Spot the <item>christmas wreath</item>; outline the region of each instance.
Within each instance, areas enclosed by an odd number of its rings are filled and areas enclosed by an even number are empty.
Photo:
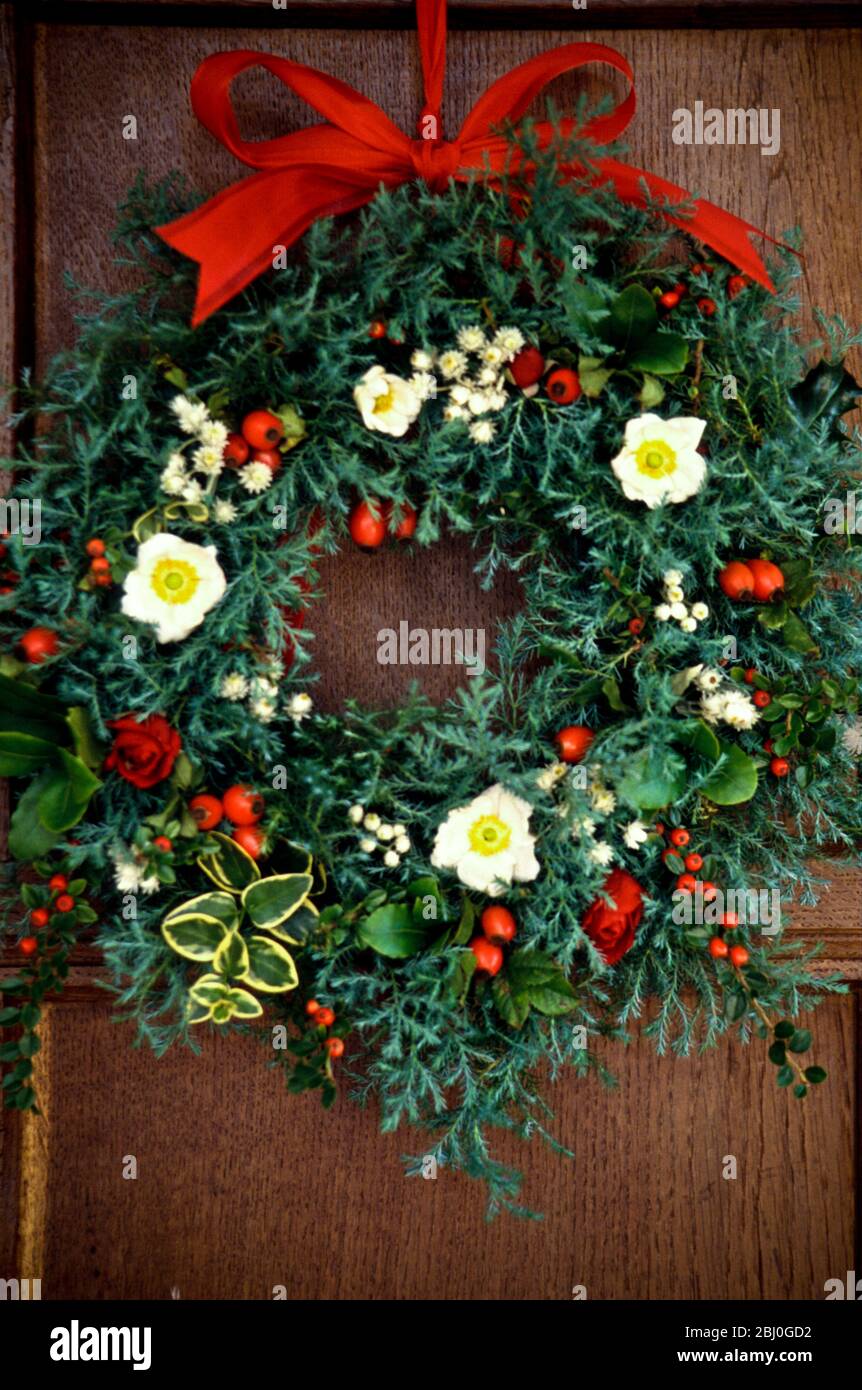
[[[274,269],[253,268],[241,292],[188,325],[194,267],[152,230],[205,213],[178,180],[134,188],[121,211],[118,241],[138,287],[118,296],[84,295],[77,347],[52,365],[42,386],[19,386],[16,424],[39,415],[39,434],[17,452],[3,548],[0,772],[16,780],[9,848],[27,871],[8,923],[24,958],[1,1013],[5,1100],[23,1110],[38,1103],[33,1074],[41,1000],[61,985],[75,941],[95,929],[123,1013],[158,1054],[216,1029],[259,1033],[291,1092],[318,1089],[329,1107],[340,1075],[380,1104],[384,1129],[423,1124],[430,1135],[411,1172],[433,1159],[488,1180],[491,1209],[517,1206],[518,1175],[490,1155],[489,1126],[552,1138],[534,1077],[542,1065],[607,1076],[608,1045],[642,1015],[659,1049],[685,1053],[728,1032],[764,1038],[777,1081],[803,1099],[823,1079],[802,1014],[842,984],[781,938],[779,903],[817,892],[808,861],[819,845],[852,852],[858,828],[853,758],[858,755],[859,577],[852,530],[823,522],[860,467],[858,448],[840,420],[859,392],[841,363],[853,339],[838,320],[822,320],[828,355],[813,363],[794,326],[796,258],[783,252],[759,279],[696,245],[645,186],[636,201],[596,167],[597,118],[507,131],[505,164],[465,179],[384,186],[352,220],[319,218]],[[416,692],[396,711],[316,711],[308,607],[323,600],[316,562],[346,547],[403,546],[423,565],[445,531],[470,537],[485,584],[507,566],[521,578],[522,612],[498,628],[494,662],[438,709]]]

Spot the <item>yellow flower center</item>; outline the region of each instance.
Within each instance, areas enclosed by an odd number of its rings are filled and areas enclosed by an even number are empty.
[[[639,447],[636,453],[637,467],[639,472],[655,479],[666,476],[674,472],[677,466],[675,450],[662,439],[644,441]]]
[[[160,600],[171,605],[185,604],[193,598],[201,579],[195,567],[186,561],[165,557],[157,562],[151,574],[151,587]]]
[[[507,848],[511,839],[511,827],[494,815],[481,816],[469,829],[469,838],[472,850],[486,857],[494,855]]]
[[[375,398],[373,409],[373,414],[384,414],[393,408],[394,402],[394,394],[393,390],[390,386],[386,391]]]

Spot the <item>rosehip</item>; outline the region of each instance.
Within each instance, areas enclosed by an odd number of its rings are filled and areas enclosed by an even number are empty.
[[[743,945],[737,945],[730,948],[729,956],[731,964],[738,968],[749,962],[749,952]]]
[[[73,911],[75,907],[75,899],[67,893],[63,893],[56,898],[55,905],[56,910],[61,913],[67,913]]]
[[[68,887],[68,880],[66,876],[61,874],[56,874],[49,879],[48,886],[52,892],[62,892]]]
[[[766,739],[762,745],[763,751],[769,754],[773,754],[774,745],[772,739]]]
[[[37,929],[41,929],[48,924],[50,915],[48,911],[44,908],[36,908],[31,911],[30,916],[30,921],[32,926]]]
[[[268,448],[264,449],[256,449],[252,452],[251,461],[264,463],[269,468],[273,475],[279,470],[282,464],[282,456],[278,449],[274,448]]]
[[[770,764],[770,771],[777,777],[782,778],[788,775],[790,768],[790,764],[785,758],[777,757],[772,757]]]
[[[221,800],[211,795],[204,794],[194,797],[189,804],[189,810],[201,830],[209,830],[215,827],[224,817],[224,810]]]
[[[409,539],[415,534],[417,523],[417,512],[408,502],[400,507],[400,519],[397,524],[394,533],[395,538],[400,540]]]
[[[674,829],[670,832],[669,839],[671,844],[678,848],[684,847],[688,845],[690,841],[690,834],[687,829],[680,827]]]
[[[727,286],[728,297],[732,300],[748,285],[748,278],[744,275],[733,275],[728,279]]]
[[[249,446],[242,434],[234,432],[229,434],[223,450],[223,460],[227,467],[237,469],[243,466],[248,460],[250,452]]]
[[[697,307],[704,316],[711,317],[716,313],[717,307],[716,303],[711,297],[703,297],[697,301]]]
[[[739,920],[738,916],[735,912],[730,911],[723,913],[721,920],[721,925],[726,928],[731,929],[735,929],[739,924]]]
[[[517,386],[523,389],[536,384],[541,378],[545,370],[545,360],[541,352],[535,347],[529,346],[522,349],[513,359],[510,365],[511,374]]]
[[[697,887],[697,881],[694,875],[690,873],[683,873],[677,880],[677,890],[684,891],[688,893],[694,893]]]
[[[337,1058],[343,1055],[345,1048],[344,1042],[341,1038],[335,1037],[331,1037],[326,1040],[326,1049],[330,1057]]]
[[[327,1006],[320,1006],[317,1010],[313,1017],[315,1022],[320,1026],[326,1027],[330,1027],[335,1021],[336,1016],[333,1010]]]
[[[173,848],[173,845],[171,839],[165,836],[158,836],[154,838],[153,843],[154,847],[166,853],[171,852]]]
[[[676,290],[671,290],[663,293],[659,296],[658,301],[659,305],[664,309],[670,311],[678,306],[681,297]]]
[[[52,629],[41,626],[37,626],[24,633],[19,641],[19,645],[27,661],[32,664],[39,664],[49,657],[55,655],[58,649],[57,633]]]
[[[713,901],[717,896],[718,890],[716,885],[711,881],[702,881],[702,891],[704,902]]]
[[[761,690],[756,690],[753,697],[753,702],[757,708],[766,708],[771,704],[772,698],[768,691]]]
[[[726,942],[722,938],[715,936],[709,941],[709,951],[712,957],[717,959],[727,957],[729,953],[729,948]]]
[[[545,390],[550,399],[559,404],[565,405],[576,401],[581,393],[580,381],[576,372],[567,368],[559,368],[552,371],[545,382]]]
[[[509,942],[516,936],[516,920],[509,910],[501,906],[489,906],[481,914],[481,927],[486,937],[493,942]]]
[[[753,684],[757,673],[755,668],[748,668],[743,675],[747,684]]]
[[[87,541],[85,548],[86,554],[91,557],[99,557],[104,555],[106,547],[102,540],[94,537]]]
[[[264,410],[259,410],[248,413],[242,423],[242,434],[248,444],[254,449],[268,449],[276,447],[283,438],[284,430],[280,419],[270,411]]]
[[[643,619],[636,617],[629,620],[627,624],[629,632],[636,636],[642,632],[645,625]]]
[[[378,339],[383,338],[386,334],[386,325],[385,321],[377,319],[372,321],[369,325],[368,334],[373,339]]]
[[[470,948],[475,956],[477,969],[491,976],[496,975],[502,966],[504,958],[501,948],[483,936],[474,939],[470,944]]]
[[[587,752],[594,739],[594,732],[585,726],[567,726],[557,733],[554,740],[557,746],[560,758],[563,762],[572,763],[581,761]]]
[[[756,600],[760,602],[772,601],[782,596],[785,582],[783,573],[778,566],[769,561],[761,559],[754,559],[746,562],[748,568],[751,572],[754,580],[753,593]]]
[[[754,589],[754,577],[748,565],[737,560],[731,562],[723,568],[719,575],[719,584],[726,596],[733,601],[747,600],[752,597]]]
[[[693,873],[701,869],[704,861],[702,856],[699,853],[693,852],[685,857],[685,864],[686,870]]]
[[[236,784],[228,789],[221,798],[225,817],[235,826],[248,826],[256,824],[263,816],[265,807],[263,797],[248,785]]]
[[[373,509],[368,502],[364,501],[357,504],[351,512],[348,523],[350,534],[355,543],[366,548],[376,548],[382,544],[386,536],[386,524],[381,505],[375,501]]]
[[[313,1017],[321,1007],[317,1000],[311,999],[306,1002],[305,1009],[306,1014]]]
[[[28,956],[35,954],[38,948],[38,942],[36,937],[32,936],[25,936],[19,942],[19,949],[23,955]]]
[[[110,561],[105,556],[96,556],[91,560],[90,569],[94,574],[110,573],[111,567]]]
[[[264,835],[258,826],[254,825],[236,826],[232,832],[232,839],[253,859],[258,859],[263,851],[265,842]]]

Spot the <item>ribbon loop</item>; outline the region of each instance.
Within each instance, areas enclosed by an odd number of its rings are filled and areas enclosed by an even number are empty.
[[[455,177],[459,166],[460,143],[441,140],[418,139],[411,142],[411,157],[416,175],[429,185],[432,191],[439,193],[445,191],[450,180]]]

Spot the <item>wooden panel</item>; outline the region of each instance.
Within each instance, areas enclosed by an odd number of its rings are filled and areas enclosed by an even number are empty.
[[[837,998],[818,1012],[817,1056],[830,1070],[830,1081],[802,1106],[777,1089],[765,1071],[762,1047],[730,1045],[689,1061],[657,1060],[648,1041],[628,1050],[608,1042],[603,1058],[622,1080],[618,1093],[571,1077],[554,1088],[555,1132],[576,1154],[570,1162],[506,1136],[498,1153],[527,1172],[526,1196],[544,1211],[545,1222],[486,1221],[480,1185],[441,1171],[436,1181],[404,1178],[399,1155],[423,1150],[421,1135],[380,1136],[375,1114],[342,1102],[327,1116],[312,1097],[288,1098],[277,1076],[266,1071],[261,1047],[235,1039],[206,1039],[203,1057],[173,1052],[159,1062],[127,1048],[127,1030],[117,1030],[103,1005],[74,997],[51,1010],[36,1078],[46,1116],[25,1118],[22,1141],[23,1176],[15,1268],[24,1277],[43,1277],[43,1298],[170,1298],[268,1298],[282,1284],[290,1299],[570,1299],[574,1284],[586,1284],[589,1298],[822,1299],[824,1280],[854,1268],[855,1000]],[[137,1158],[138,1179],[121,1177],[126,1155]],[[737,1159],[737,1178],[721,1177],[729,1155]]]

